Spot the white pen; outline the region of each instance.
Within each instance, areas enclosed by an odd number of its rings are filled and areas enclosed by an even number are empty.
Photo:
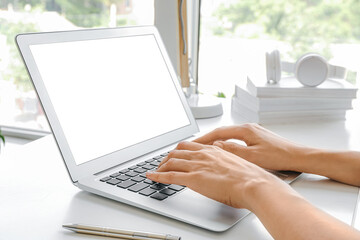
[[[96,235],[112,237],[120,238],[124,239],[141,240],[180,240],[181,238],[182,237],[175,236],[168,234],[163,234],[144,232],[125,230],[110,228],[108,227],[94,226],[79,224],[64,224],[63,226],[64,228],[78,233],[82,233]]]

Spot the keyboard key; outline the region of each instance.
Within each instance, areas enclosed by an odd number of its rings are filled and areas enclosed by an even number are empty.
[[[130,172],[125,173],[125,175],[130,177],[134,177],[138,175],[138,173],[132,171]]]
[[[166,186],[160,183],[156,183],[152,185],[149,187],[156,190],[161,190],[166,187]]]
[[[167,188],[174,190],[175,191],[179,191],[185,188],[185,187],[178,185],[171,185]]]
[[[156,193],[152,195],[149,197],[159,200],[163,200],[167,198],[167,195],[160,193]]]
[[[149,188],[144,188],[146,189],[141,190],[139,193],[143,195],[148,196],[156,192],[157,191]]]
[[[139,167],[135,165],[130,167],[127,169],[133,170]]]
[[[115,185],[119,183],[120,183],[120,181],[116,179],[111,179],[106,182],[107,183],[113,185]]]
[[[127,188],[131,186],[136,184],[137,183],[131,180],[127,180],[127,181],[122,182],[116,186],[123,188]]]
[[[138,168],[134,169],[134,172],[141,173],[143,173],[147,171],[146,169],[139,167],[141,168]]]
[[[115,174],[111,174],[110,177],[114,178],[120,175],[120,173],[113,173]]]
[[[137,166],[141,166],[146,165],[146,162],[140,162],[142,163],[138,163]]]
[[[143,183],[139,183],[127,189],[134,192],[137,192],[143,189],[148,187],[150,185]]]
[[[167,153],[162,153],[164,154],[160,154],[160,156],[165,157],[169,154]]]
[[[176,191],[166,188],[162,190],[159,192],[167,195],[170,196],[176,193]]]
[[[156,167],[161,163],[157,161],[153,161],[155,162],[151,162],[150,165],[152,165]]]
[[[149,159],[144,162],[148,163],[153,162],[155,160],[153,159]]]
[[[145,182],[144,183],[150,184],[154,184],[157,183],[149,179],[147,179],[143,181]]]
[[[102,182],[105,182],[111,179],[111,177],[105,177],[99,180]]]
[[[129,169],[124,169],[118,172],[121,173],[123,174],[129,172]]]
[[[134,178],[130,179],[136,182],[141,182],[145,179],[139,176],[135,176],[137,177],[132,177]]]
[[[146,172],[139,175],[139,176],[143,178],[146,178]]]
[[[157,156],[152,158],[155,160],[159,160],[163,158],[162,156]]]
[[[129,179],[130,177],[125,175],[121,175],[115,178],[122,181],[125,181]]]
[[[141,167],[148,170],[154,169],[156,167],[154,165],[148,164],[146,165]]]

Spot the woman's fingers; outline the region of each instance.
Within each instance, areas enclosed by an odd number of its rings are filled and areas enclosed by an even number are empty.
[[[167,161],[160,166],[160,164],[157,170],[159,172],[167,172],[171,171],[182,172],[188,172],[192,170],[193,169],[193,165],[191,161],[186,160],[178,158],[169,158]]]
[[[251,147],[244,146],[233,142],[219,141],[215,141],[213,144],[213,145],[223,149],[224,150],[232,153],[242,158],[247,159],[248,159],[249,151]]]
[[[146,175],[147,178],[153,181],[168,184],[187,185],[189,177],[191,180],[191,174],[182,172],[147,172]]]
[[[175,149],[180,150],[186,150],[195,151],[200,150],[206,148],[206,146],[200,143],[194,142],[182,141],[184,142],[180,142]]]
[[[213,142],[221,140],[236,139],[241,140],[248,144],[248,141],[251,140],[253,132],[258,128],[259,128],[259,126],[255,124],[242,124],[244,125],[230,126],[222,127],[218,128],[207,134],[194,140],[194,142],[198,143],[211,145]]]
[[[193,152],[210,147],[199,143],[191,142],[187,142],[183,141],[185,142],[180,142],[174,150],[169,153],[167,157],[165,157],[158,167],[160,167],[168,161],[169,159],[174,158],[189,160],[195,157],[196,155],[197,154]]]
[[[167,162],[169,161],[169,159],[175,158],[179,159],[190,160],[193,156],[193,152],[188,150],[180,150],[174,149],[176,150],[171,151],[161,162],[158,166],[158,168],[159,168]]]

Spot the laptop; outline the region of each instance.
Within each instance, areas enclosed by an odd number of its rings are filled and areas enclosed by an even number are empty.
[[[174,69],[157,29],[153,26],[140,27],[80,30],[56,32],[21,34],[16,37],[16,42],[45,113],[72,183],[80,189],[149,211],[175,219],[206,229],[219,232],[227,230],[247,215],[250,211],[230,207],[205,197],[183,186],[156,183],[145,178],[146,171],[153,171],[170,150],[174,148],[179,141],[191,138],[198,132],[198,126],[190,110]]]

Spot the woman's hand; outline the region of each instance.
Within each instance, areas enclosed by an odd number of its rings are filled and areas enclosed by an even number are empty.
[[[309,152],[310,148],[305,147],[291,142],[256,124],[245,124],[243,125],[231,126],[218,128],[207,134],[193,141],[204,144],[217,146],[236,155],[264,168],[274,170],[285,170],[302,171],[302,160],[305,158],[304,153]],[[233,142],[225,141],[231,139],[243,140],[247,146],[241,145]]]
[[[147,178],[157,182],[185,185],[195,191],[201,194],[218,201],[236,208],[243,208],[252,209],[250,197],[254,194],[251,194],[258,186],[271,188],[275,186],[274,184],[282,184],[282,182],[274,176],[261,168],[237,156],[218,147],[210,145],[205,145],[193,142],[181,142],[161,163],[158,168],[157,172],[153,172],[147,173]]]

